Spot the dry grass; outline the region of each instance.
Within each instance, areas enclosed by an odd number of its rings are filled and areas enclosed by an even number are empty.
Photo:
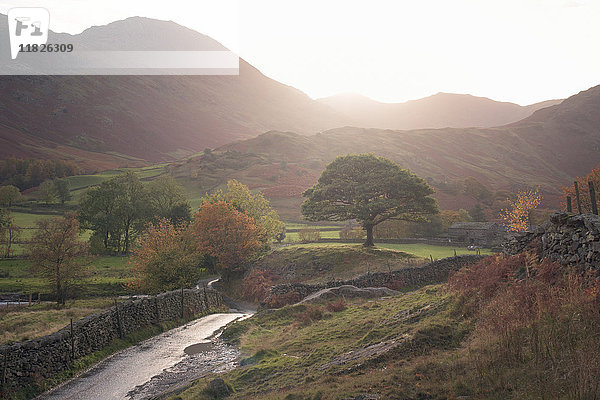
[[[112,298],[104,298],[100,299],[68,301],[66,307],[57,309],[55,304],[50,304],[46,303],[20,307],[12,306],[7,309],[3,307],[0,311],[0,343],[14,342],[26,340],[44,336],[57,331],[69,324],[71,317],[74,321],[91,314],[96,313],[112,305]]]

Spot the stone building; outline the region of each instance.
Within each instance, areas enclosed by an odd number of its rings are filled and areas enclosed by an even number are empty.
[[[459,222],[453,224],[448,230],[448,236],[452,242],[457,242],[469,245],[473,245],[489,247],[491,246],[500,239],[503,233],[503,229],[499,224],[491,222]]]

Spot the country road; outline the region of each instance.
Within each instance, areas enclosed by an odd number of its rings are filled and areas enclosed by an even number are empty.
[[[222,344],[209,344],[211,335],[230,322],[250,315],[244,313],[210,314],[209,315],[144,341],[113,355],[79,376],[54,389],[39,396],[39,400],[77,400],[148,399],[191,380],[211,372],[219,372],[233,368],[238,354],[238,350]],[[205,345],[193,346],[200,343],[206,343]]]

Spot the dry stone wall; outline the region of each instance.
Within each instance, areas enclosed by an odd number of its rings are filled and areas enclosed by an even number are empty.
[[[423,286],[429,284],[441,283],[447,280],[450,272],[458,270],[463,267],[473,264],[486,257],[475,255],[461,255],[459,256],[446,258],[429,263],[419,267],[406,268],[390,272],[380,272],[361,275],[353,279],[347,280],[332,281],[322,284],[309,284],[297,283],[276,285],[271,288],[269,297],[265,300],[264,304],[270,304],[273,296],[280,296],[295,293],[299,299],[303,298],[311,294],[323,289],[347,285],[355,286],[360,288],[369,287],[382,287],[388,285],[393,282],[399,282],[402,286],[409,287]]]
[[[53,376],[69,368],[73,360],[102,349],[115,339],[156,323],[174,320],[182,317],[182,313],[187,317],[208,312],[223,305],[222,297],[217,291],[210,289],[185,289],[183,293],[183,308],[182,306],[182,290],[163,293],[158,295],[120,302],[117,306],[74,322],[72,335],[70,325],[51,335],[10,345],[0,346],[2,380],[0,384],[6,389],[27,385]]]
[[[588,269],[598,270],[600,266],[600,217],[592,214],[583,214],[579,215],[566,213],[555,213],[551,217],[549,222],[533,231],[516,234],[506,241],[503,249],[506,254],[517,254],[531,246],[537,246],[542,256],[565,265],[573,265]]]

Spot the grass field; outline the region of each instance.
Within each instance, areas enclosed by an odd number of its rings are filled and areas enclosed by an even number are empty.
[[[74,321],[83,317],[100,311],[113,305],[113,298],[109,297],[101,298],[77,300],[68,300],[65,308],[57,308],[55,304],[51,303],[45,303],[37,304],[25,307],[0,307],[0,344],[13,341],[20,341],[43,336],[55,332],[69,324],[71,317]]]
[[[80,297],[91,297],[117,295],[126,294],[123,284],[127,282],[129,275],[127,264],[127,257],[102,256],[92,258],[91,263],[88,269],[90,275],[81,281],[75,292]],[[44,280],[33,275],[30,271],[30,262],[26,260],[0,260],[0,293],[15,293],[32,294],[36,299],[38,293],[45,294],[50,293],[49,289]]]
[[[431,255],[434,260],[454,256],[454,252],[455,248],[451,247],[420,244],[376,244],[377,248],[387,249],[399,251],[410,254],[417,258],[430,258]],[[305,243],[303,244],[293,244],[289,247],[301,246],[302,247],[315,247],[313,248],[325,247],[348,246],[348,244],[340,243]],[[462,248],[456,248],[457,255],[466,254],[475,254],[475,252]],[[481,249],[481,254],[488,255],[493,253],[488,249]],[[352,244],[355,246],[363,246],[359,244]]]

